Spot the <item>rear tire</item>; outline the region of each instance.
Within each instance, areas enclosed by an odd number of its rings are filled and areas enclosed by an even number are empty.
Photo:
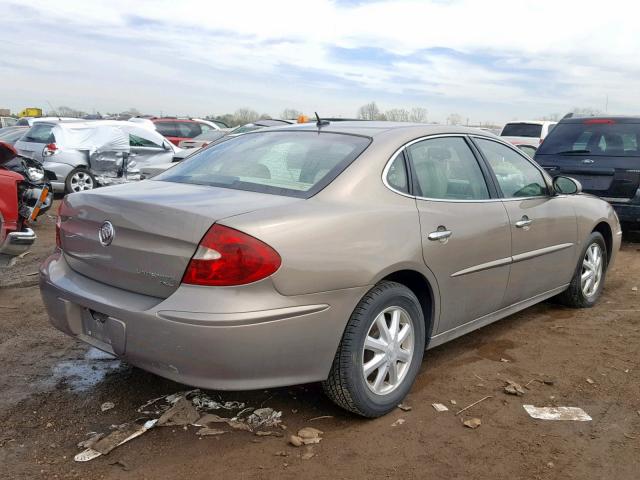
[[[68,174],[65,180],[65,193],[73,193],[95,189],[97,185],[95,177],[89,170],[84,167],[77,167]]]
[[[591,308],[596,304],[603,291],[608,262],[608,255],[605,241],[602,235],[598,232],[592,232],[581,254],[575,273],[567,290],[557,296],[557,300],[564,305],[575,308]]]
[[[420,368],[425,348],[425,322],[420,304],[413,292],[403,285],[395,282],[383,281],[370,290],[357,305],[346,327],[328,378],[323,384],[323,389],[329,398],[343,408],[362,416],[371,418],[382,416],[395,408],[409,392]]]

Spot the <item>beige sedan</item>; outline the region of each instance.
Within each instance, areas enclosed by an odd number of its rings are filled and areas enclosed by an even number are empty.
[[[591,307],[601,295],[607,271],[619,250],[621,231],[617,216],[606,201],[580,193],[581,185],[567,177],[552,179],[524,153],[490,134],[466,128],[373,122],[318,122],[249,133],[203,150],[151,180],[69,195],[62,204],[58,225],[59,249],[41,266],[41,290],[53,325],[68,334],[159,375],[194,386],[227,390],[254,389],[322,381],[327,394],[342,407],[368,418],[383,415],[395,407],[410,390],[427,350],[551,297],[575,307]]]

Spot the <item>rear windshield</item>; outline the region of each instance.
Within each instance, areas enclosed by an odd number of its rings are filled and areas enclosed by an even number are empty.
[[[547,137],[538,150],[537,154],[564,155],[587,154],[591,156],[636,156],[640,155],[639,147],[640,143],[640,123],[616,123],[612,120],[607,123],[595,123],[599,120],[587,120],[582,123],[559,123],[551,134]]]
[[[523,137],[540,138],[542,131],[542,125],[538,124],[524,123],[509,123],[504,126],[502,131],[501,136],[510,136]]]
[[[53,133],[53,126],[45,124],[37,124],[31,127],[22,140],[26,142],[33,143],[40,143],[44,144],[55,143],[55,139]]]
[[[279,132],[267,131],[245,134],[207,148],[193,155],[179,165],[156,177],[153,180],[206,185],[305,198],[312,196],[327,185],[367,148],[371,141],[369,137],[312,131]]]

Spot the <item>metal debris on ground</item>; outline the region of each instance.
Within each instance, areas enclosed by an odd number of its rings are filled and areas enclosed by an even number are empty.
[[[478,418],[472,418],[463,422],[463,425],[468,428],[473,429],[477,429],[481,424],[481,420]]]
[[[142,425],[134,423],[123,425],[95,443],[92,447],[86,449],[75,456],[74,460],[78,462],[85,462],[96,458],[109,452],[119,446],[141,435],[155,426],[157,419],[153,419],[146,422]]]
[[[432,406],[437,412],[442,412],[450,410],[444,404],[438,403],[433,403]]]
[[[309,419],[308,421],[313,421],[325,419],[330,419],[335,417],[331,415],[322,415],[324,416],[320,416]]]
[[[592,419],[583,409],[576,407],[536,407],[532,405],[523,405],[523,407],[532,418],[544,420],[573,421],[591,421]]]
[[[515,382],[510,380],[506,380],[507,384],[504,388],[504,392],[508,394],[513,395],[521,396],[525,394],[525,391],[522,386]]]
[[[394,422],[391,426],[393,427],[401,425],[405,423],[405,419],[404,418],[400,418]]]
[[[304,427],[298,431],[296,435],[292,435],[288,441],[293,445],[299,447],[303,445],[307,445],[320,443],[322,439],[321,435],[324,433],[320,430],[316,429],[312,427]]]
[[[457,404],[456,400],[452,400],[454,399],[450,400],[451,405],[455,405],[453,406],[457,405]]]
[[[398,405],[398,408],[403,411],[407,412],[412,410],[412,407],[408,405],[402,403]]]
[[[594,384],[595,382],[594,380],[590,378],[586,378],[586,382],[590,384]]]
[[[509,363],[510,361],[510,360],[505,358],[501,358],[500,361],[504,363]]]
[[[283,436],[267,430],[273,427],[282,427],[281,422],[282,412],[269,408],[245,408],[245,403],[234,401],[215,401],[198,389],[193,389],[151,399],[136,410],[147,417],[147,421],[141,425],[135,422],[114,426],[115,430],[107,435],[94,433],[92,437],[78,444],[79,448],[86,448],[74,457],[76,461],[82,462],[91,460],[105,454],[156,426],[182,426],[186,431],[191,426],[201,427],[195,433],[200,436],[212,436],[224,434],[226,430],[212,427],[216,424],[225,424],[232,429],[253,432],[260,436],[272,435]],[[240,410],[234,417],[226,418],[208,412],[221,409],[228,410]],[[111,402],[105,402],[100,408],[103,412],[116,406]],[[318,443],[320,439],[318,434],[316,439],[305,437],[303,444]]]

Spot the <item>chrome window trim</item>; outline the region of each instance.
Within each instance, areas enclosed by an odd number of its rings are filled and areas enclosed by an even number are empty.
[[[496,141],[493,137],[480,135],[472,135],[461,133],[453,133],[451,134],[437,134],[424,136],[410,141],[398,148],[392,155],[385,165],[382,174],[382,181],[386,188],[399,195],[413,199],[433,202],[456,203],[482,203],[512,201],[519,201],[531,199],[551,198],[551,196],[517,197],[509,198],[494,198],[473,200],[451,199],[440,199],[427,197],[423,197],[402,192],[392,187],[387,180],[388,173],[393,163],[399,154],[412,145],[421,141],[439,138],[450,137],[468,138],[475,137]],[[497,143],[503,144],[507,146],[511,146],[506,142],[498,139]],[[472,150],[474,157],[476,156]]]

